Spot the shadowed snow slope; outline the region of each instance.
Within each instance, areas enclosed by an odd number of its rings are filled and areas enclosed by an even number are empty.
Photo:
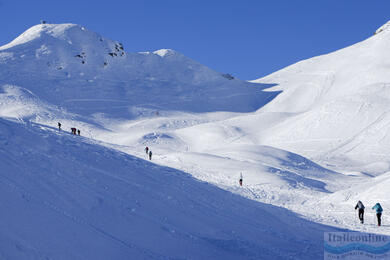
[[[253,82],[273,83],[278,85],[270,90],[284,91],[266,106],[257,113],[291,113],[288,117],[282,120],[272,127],[259,134],[265,144],[296,152],[320,162],[337,165],[341,168],[350,168],[374,174],[379,174],[389,170],[390,152],[390,112],[389,108],[390,96],[390,31],[387,24],[380,28],[375,35],[368,39],[354,45],[329,54],[302,61]]]
[[[0,119],[0,187],[0,201],[2,206],[0,244],[0,256],[5,259],[228,259],[319,259],[323,253],[323,232],[335,229],[304,220],[284,209],[255,202],[222,190],[212,185],[198,181],[186,174],[172,168],[162,167],[101,146],[87,139],[35,124],[20,124]]]

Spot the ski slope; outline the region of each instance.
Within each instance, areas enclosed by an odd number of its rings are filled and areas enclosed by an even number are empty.
[[[207,183],[198,181],[185,173],[171,168],[156,165],[103,146],[97,142],[46,126],[28,123],[22,124],[0,119],[1,187],[0,201],[3,209],[1,216],[0,254],[2,259],[180,259],[312,259],[322,254],[323,231],[331,231],[336,229],[307,221],[284,209],[252,201],[225,191]]]
[[[292,113],[276,125],[259,134],[265,144],[296,152],[315,160],[336,170],[362,171],[375,175],[389,171],[389,108],[388,110],[390,80],[388,75],[390,52],[390,31],[387,23],[383,26],[371,37],[364,41],[338,51],[299,62],[254,82],[272,83],[277,85],[269,90],[283,92],[269,104],[258,111],[258,113]]]
[[[117,252],[118,259],[131,255],[141,258],[240,259],[300,258],[303,251],[308,259],[322,258],[322,232],[339,228],[357,231],[390,234],[387,211],[390,207],[387,191],[389,181],[388,134],[388,70],[390,32],[385,25],[371,38],[339,51],[300,62],[259,80],[248,82],[233,78],[202,65],[173,50],[166,49],[137,53],[126,52],[128,47],[74,24],[46,24],[33,26],[9,44],[0,47],[0,114],[2,125],[1,136],[3,157],[0,162],[8,171],[2,172],[10,210],[2,223],[13,220],[12,213],[24,210],[23,191],[34,197],[34,204],[9,229],[4,241],[11,241],[0,252],[9,258],[19,257],[78,259],[106,259]],[[39,222],[41,212],[54,229],[67,231],[59,241],[72,241],[68,244],[56,243],[54,252],[49,246],[54,230],[37,239],[42,227]],[[375,226],[374,213],[368,209],[379,201],[385,210],[382,228]],[[366,205],[366,223],[361,225],[353,208],[359,199]],[[98,250],[90,254],[80,249],[72,256],[67,251],[73,246]],[[152,164],[148,162],[144,150],[147,145],[153,152]],[[71,126],[80,129],[82,137],[69,136]],[[242,172],[244,186],[239,188],[238,180]],[[63,131],[56,130],[57,122],[61,122]],[[29,227],[29,217],[38,223]],[[11,237],[14,230],[20,232],[18,237]],[[133,234],[123,227],[136,228]],[[276,238],[263,234],[270,234],[277,231]],[[90,241],[97,234],[100,241]]]

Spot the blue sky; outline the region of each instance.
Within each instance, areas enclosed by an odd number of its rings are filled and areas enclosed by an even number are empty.
[[[145,51],[166,48],[174,49],[195,60],[215,70],[234,75],[242,79],[255,79],[266,75],[300,60],[327,53],[348,46],[371,36],[378,27],[390,20],[390,0],[268,0],[212,1],[160,0],[126,1],[118,0],[104,1],[64,0],[60,1],[52,0],[0,0],[0,45],[6,44],[27,29],[43,20],[53,23],[70,22],[80,24],[108,38],[122,42],[127,51]]]

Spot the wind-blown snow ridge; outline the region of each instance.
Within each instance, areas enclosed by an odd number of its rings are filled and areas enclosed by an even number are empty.
[[[161,49],[159,50],[153,52],[153,53],[158,55],[162,57],[168,56],[169,55],[175,55],[176,53],[177,52],[171,49]]]
[[[390,27],[390,21],[386,23],[379,28],[375,31],[375,34],[377,34],[389,29]]]
[[[4,50],[10,48],[32,41],[33,41],[41,37],[45,34],[55,38],[64,38],[67,30],[68,30],[75,27],[83,31],[83,27],[80,26],[75,24],[69,24],[71,23],[67,24],[42,24],[36,25],[30,28],[23,33],[11,42],[3,46],[0,46],[0,50]]]

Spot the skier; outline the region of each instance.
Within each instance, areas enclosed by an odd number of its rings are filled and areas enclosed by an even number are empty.
[[[59,121],[58,124],[59,132],[61,129],[61,123]]]
[[[76,135],[76,128],[72,127],[74,128],[71,128],[72,134]]]
[[[364,221],[364,210],[365,208],[362,202],[359,200],[355,207],[355,210],[358,209],[358,216],[360,220],[360,221],[363,225]]]
[[[381,226],[381,217],[383,210],[379,202],[375,204],[372,208],[372,209],[376,210],[377,219],[378,223],[378,226]]]
[[[243,178],[242,173],[240,173],[240,177],[239,182],[240,186],[242,187]]]
[[[153,151],[149,150],[149,160],[153,159],[152,158],[152,152]]]
[[[77,131],[77,132],[80,137],[80,132],[81,132],[79,128]]]
[[[148,154],[149,149],[147,145],[145,148],[146,155],[147,154]]]

